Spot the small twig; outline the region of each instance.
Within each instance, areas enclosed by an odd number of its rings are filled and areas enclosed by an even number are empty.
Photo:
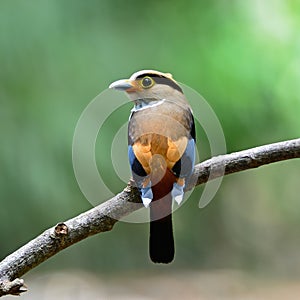
[[[27,290],[23,280],[18,278],[24,274],[60,251],[92,235],[111,230],[116,222],[123,217],[142,207],[138,192],[130,183],[121,193],[111,199],[98,206],[67,221],[56,225],[55,227],[48,229],[40,235],[4,259],[0,264],[0,297],[4,295],[18,295]],[[292,140],[271,144],[242,151],[230,154],[217,156],[196,165],[192,179],[187,189],[191,188],[195,185],[199,185],[221,176],[241,171],[284,160],[296,158],[300,158],[300,139]]]

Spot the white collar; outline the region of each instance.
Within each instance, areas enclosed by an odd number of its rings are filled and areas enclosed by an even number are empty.
[[[165,102],[165,99],[159,100],[146,101],[142,99],[139,99],[131,111],[132,112],[134,112],[142,110],[153,107],[160,105]]]

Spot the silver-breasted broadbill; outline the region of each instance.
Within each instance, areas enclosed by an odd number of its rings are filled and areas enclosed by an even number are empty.
[[[178,204],[182,203],[186,183],[193,171],[195,159],[195,126],[192,111],[180,86],[173,78],[171,74],[150,70],[143,70],[133,74],[129,79],[123,79],[112,83],[109,87],[118,90],[125,91],[128,96],[134,103],[129,120],[128,129],[128,156],[133,178],[140,192],[141,198],[145,207],[150,207],[150,233],[149,248],[151,261],[158,263],[170,263],[174,257],[174,242],[172,224],[172,205],[174,199]]]

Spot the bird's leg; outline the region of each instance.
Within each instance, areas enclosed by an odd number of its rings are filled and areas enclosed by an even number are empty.
[[[150,177],[147,177],[144,181],[142,185],[141,191],[141,195],[142,201],[145,207],[147,208],[151,202],[153,198],[153,195],[151,187],[151,182]]]
[[[178,177],[177,182],[174,183],[173,188],[171,193],[172,197],[177,203],[179,206],[183,200],[184,192],[185,182],[185,178],[179,178]]]

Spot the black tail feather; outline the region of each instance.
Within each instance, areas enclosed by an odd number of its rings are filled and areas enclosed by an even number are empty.
[[[174,242],[172,224],[172,200],[171,191],[173,187],[173,183],[175,182],[175,176],[171,171],[167,169],[162,179],[156,184],[152,188],[153,196],[153,200],[150,204],[150,230],[149,247],[150,257],[153,262],[158,263],[169,263],[173,260],[174,256]]]
[[[162,219],[153,221],[150,222],[150,234],[149,247],[150,257],[153,262],[158,263],[169,263],[173,260],[174,256],[174,242],[172,226],[172,215],[170,214]]]

